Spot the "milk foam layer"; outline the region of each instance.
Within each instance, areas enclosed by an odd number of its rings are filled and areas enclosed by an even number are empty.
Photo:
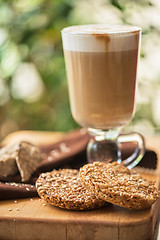
[[[138,27],[121,25],[83,25],[79,26],[73,26],[65,28],[62,31],[63,48],[66,50],[84,52],[105,52],[124,51],[133,50],[138,48],[139,38],[139,32],[142,30]]]

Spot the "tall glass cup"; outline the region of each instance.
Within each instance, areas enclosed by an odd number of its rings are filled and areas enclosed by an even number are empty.
[[[88,129],[91,139],[88,145],[88,162],[99,161],[111,162],[116,161],[121,162],[121,154],[119,146],[120,142],[137,142],[137,148],[133,154],[127,159],[122,163],[132,169],[141,159],[144,153],[144,139],[140,134],[136,133],[121,135],[120,131],[122,127],[131,120],[134,111],[135,101],[136,76],[137,72],[137,64],[139,48],[139,43],[141,30],[139,27],[129,26],[99,25],[82,25],[64,28],[62,31],[62,37],[65,60],[68,82],[71,107],[73,117],[80,125]]]

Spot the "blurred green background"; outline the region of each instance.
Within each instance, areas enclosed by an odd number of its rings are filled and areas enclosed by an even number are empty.
[[[158,133],[160,129],[160,24],[160,0],[154,0],[149,1],[145,0],[134,1],[119,0],[38,0],[5,0],[0,2],[0,140],[11,132],[23,129],[57,131],[67,131],[75,128],[78,126],[73,119],[70,111],[66,77],[60,30],[68,25],[95,23],[128,24],[141,26],[143,30],[141,48],[141,58],[139,64],[136,113],[129,126],[134,130],[150,133]]]

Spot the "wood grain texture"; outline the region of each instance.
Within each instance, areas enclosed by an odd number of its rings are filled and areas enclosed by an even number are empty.
[[[9,240],[84,240],[128,240],[149,240],[152,238],[156,222],[157,222],[160,203],[160,198],[151,208],[144,210],[128,210],[111,204],[101,209],[89,211],[73,211],[65,210],[49,205],[50,204],[44,205],[45,203],[37,198],[29,199],[19,199],[16,204],[13,200],[0,202],[0,239]],[[160,159],[160,137],[156,137],[147,139],[147,146],[156,152],[159,159]],[[156,171],[144,171],[142,175],[146,178],[156,180],[158,186],[159,184],[159,162]],[[8,210],[12,208],[12,212]]]

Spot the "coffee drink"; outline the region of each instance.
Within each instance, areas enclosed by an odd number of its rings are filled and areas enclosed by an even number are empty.
[[[89,25],[87,26],[68,27],[62,31],[63,44],[68,81],[71,106],[73,117],[78,123],[84,127],[103,129],[115,128],[123,125],[131,119],[134,110],[137,63],[139,44],[139,35],[140,29],[136,27],[126,26],[121,26]]]

